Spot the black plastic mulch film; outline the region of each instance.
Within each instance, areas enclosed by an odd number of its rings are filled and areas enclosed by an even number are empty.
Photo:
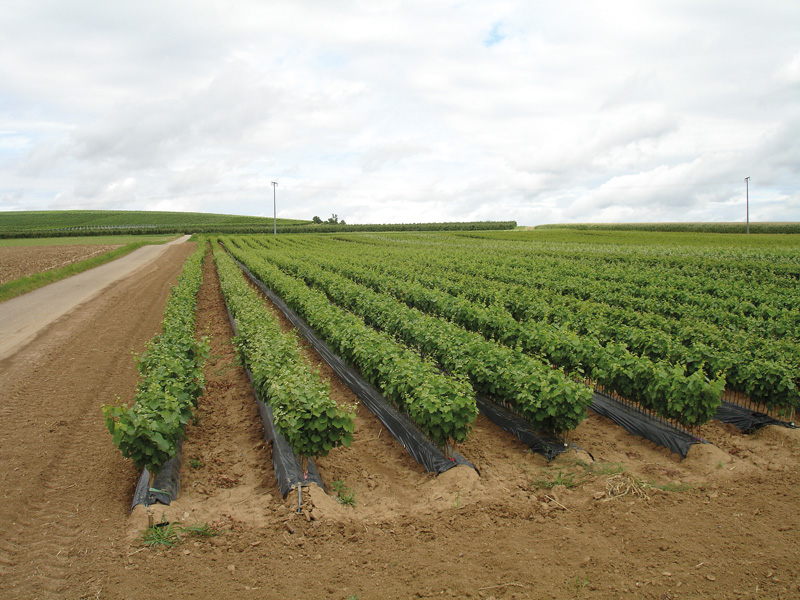
[[[478,469],[459,453],[454,451],[452,459],[446,457],[443,452],[418,429],[409,418],[394,407],[372,386],[330,349],[328,345],[316,335],[303,319],[287,306],[283,300],[267,287],[240,262],[235,261],[255,285],[259,287],[301,333],[341,379],[379,420],[412,457],[428,471],[439,474],[459,465],[464,465]]]
[[[246,373],[251,384],[264,430],[264,436],[266,441],[271,444],[273,466],[282,496],[285,498],[292,489],[311,483],[315,483],[325,490],[322,480],[313,459],[309,458],[307,475],[304,476],[299,458],[284,437],[275,428],[273,415],[271,407],[259,397],[254,384],[251,371],[245,366]],[[235,335],[237,332],[237,326],[226,304],[226,310]]]
[[[154,480],[152,488],[150,486],[150,475],[148,469],[144,468],[137,484],[131,507],[131,512],[136,505],[143,504],[147,506],[157,502],[167,505],[178,496],[180,488],[181,451],[182,439],[178,444],[176,455],[164,464],[161,470]]]
[[[713,418],[724,423],[732,424],[742,431],[748,432],[756,430],[768,425],[773,425],[796,429],[798,427],[793,423],[779,420],[763,413],[757,412],[742,406],[723,401]]]
[[[476,400],[479,411],[495,424],[505,431],[515,436],[523,443],[529,446],[531,450],[544,456],[547,460],[551,460],[569,448],[568,444],[556,436],[548,436],[533,430],[528,421],[518,415],[478,394]]]
[[[595,392],[590,409],[600,415],[608,418],[622,427],[628,432],[650,440],[659,445],[667,448],[685,458],[692,445],[699,443],[708,443],[700,438],[691,435],[672,426],[633,409],[599,392]]]

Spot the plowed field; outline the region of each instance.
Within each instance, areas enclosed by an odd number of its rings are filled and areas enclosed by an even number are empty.
[[[37,273],[62,267],[107,253],[119,247],[118,245],[65,245],[49,246],[43,245],[41,246],[18,246],[0,247],[0,284]]]

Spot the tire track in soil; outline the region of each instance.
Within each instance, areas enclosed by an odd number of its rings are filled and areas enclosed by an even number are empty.
[[[0,544],[0,591],[4,598],[61,598],[66,588],[86,587],[88,593],[95,593],[92,561],[102,554],[114,554],[116,524],[108,515],[122,515],[127,511],[136,477],[132,465],[125,461],[113,445],[103,420],[99,405],[113,402],[116,394],[126,401],[133,400],[138,377],[131,351],[142,352],[145,342],[158,331],[167,295],[194,243],[169,248],[161,258],[134,275],[112,285],[102,294],[52,324],[29,345],[0,363],[0,388],[7,390],[0,425],[0,468],[3,474],[3,501],[0,505],[0,527],[5,533]],[[81,572],[86,581],[69,581]]]

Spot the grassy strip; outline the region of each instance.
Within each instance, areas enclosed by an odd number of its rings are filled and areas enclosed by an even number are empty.
[[[68,277],[107,263],[126,255],[141,247],[153,243],[150,241],[138,241],[121,247],[104,254],[59,268],[38,273],[11,281],[0,285],[0,302],[5,301]]]

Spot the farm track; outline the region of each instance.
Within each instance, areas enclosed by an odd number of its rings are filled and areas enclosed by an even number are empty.
[[[206,263],[198,305],[197,332],[213,336],[206,394],[201,398],[198,424],[190,426],[184,449],[181,498],[162,513],[191,523],[212,522],[221,536],[186,541],[174,549],[144,550],[137,538],[142,522],[127,515],[137,473],[114,449],[98,408],[117,394],[125,401],[132,399],[138,377],[132,357],[157,330],[169,287],[192,248],[187,244],[169,250],[158,262],[107,289],[104,294],[58,321],[12,358],[1,361],[0,456],[3,499],[0,514],[0,598],[130,598],[154,595],[183,598],[395,598],[642,598],[658,600],[800,597],[800,550],[796,543],[800,497],[800,435],[774,427],[750,437],[714,422],[700,433],[715,446],[695,446],[684,461],[592,414],[571,437],[595,457],[573,452],[547,464],[480,416],[471,439],[459,449],[482,473],[458,467],[437,478],[427,474],[392,440],[362,405],[358,407],[355,442],[317,462],[326,484],[341,479],[355,494],[356,507],[342,507],[330,498],[313,495],[304,512],[313,506],[316,522],[295,513],[296,498],[280,499],[246,379],[237,363],[213,269]],[[646,488],[644,495],[609,496],[608,484],[618,468],[636,479],[676,489]],[[328,378],[337,403],[356,400],[308,347],[305,355]]]

